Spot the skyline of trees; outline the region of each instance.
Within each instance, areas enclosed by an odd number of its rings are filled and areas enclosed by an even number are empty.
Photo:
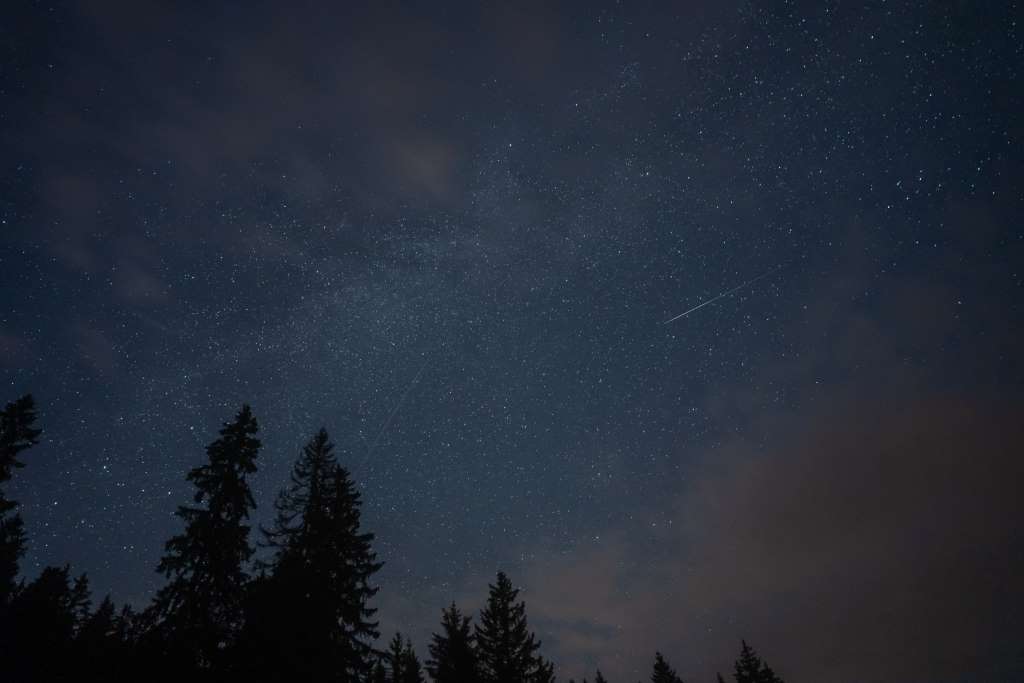
[[[243,676],[253,681],[309,680],[360,683],[425,683],[424,672],[436,683],[555,683],[555,665],[540,654],[541,642],[529,628],[525,603],[507,575],[499,570],[475,623],[454,604],[442,609],[439,629],[432,634],[424,665],[407,635],[396,632],[383,651],[375,646],[381,636],[370,601],[380,589],[371,582],[382,566],[373,549],[374,534],[361,530],[361,497],[348,471],[336,461],[328,432],[322,427],[302,449],[286,485],[276,496],[272,528],[259,528],[259,545],[272,551],[270,560],[256,560],[249,519],[257,505],[247,479],[257,471],[259,424],[246,404],[206,448],[207,461],[185,475],[195,489],[193,504],[177,508],[184,530],[168,540],[156,569],[168,580],[145,609],[118,608],[107,594],[94,610],[87,574],[72,575],[70,565],[44,568],[34,581],[18,580],[18,563],[27,546],[17,502],[6,498],[0,486],[0,679],[26,681],[137,679],[160,681],[212,681]],[[34,400],[28,395],[6,405],[0,415],[0,485],[10,480],[14,471],[24,466],[18,456],[39,442]],[[783,683],[744,641],[732,675],[737,683]],[[654,660],[650,683],[684,683],[659,651]],[[597,669],[594,683],[608,683]]]

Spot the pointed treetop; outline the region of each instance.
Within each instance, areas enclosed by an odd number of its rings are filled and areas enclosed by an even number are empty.
[[[655,657],[655,661],[651,677],[652,683],[683,683],[679,677],[676,672],[660,652],[656,652]]]
[[[735,663],[734,678],[737,683],[783,683],[782,679],[776,675],[772,669],[765,664],[744,639],[741,643],[741,653]]]
[[[503,572],[498,572],[496,582],[489,586],[490,590],[486,606],[480,613],[479,622],[475,629],[480,677],[486,683],[521,683],[526,680],[535,683],[547,683],[554,679],[553,666],[537,653],[541,644],[528,627],[525,612],[525,602],[517,601],[518,591]]]

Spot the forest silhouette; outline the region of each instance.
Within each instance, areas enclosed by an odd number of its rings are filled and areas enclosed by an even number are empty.
[[[555,665],[540,654],[541,643],[528,625],[525,605],[509,577],[499,571],[476,621],[453,604],[441,611],[441,621],[428,646],[429,658],[422,664],[409,639],[396,632],[384,649],[377,646],[381,636],[371,601],[378,591],[372,577],[383,566],[373,550],[374,534],[361,530],[361,497],[347,469],[336,461],[328,432],[322,427],[302,450],[274,504],[275,516],[270,528],[252,529],[249,516],[257,505],[247,480],[257,471],[260,446],[258,422],[246,404],[207,447],[207,461],[186,474],[195,491],[192,504],[177,508],[183,530],[167,541],[157,569],[167,580],[147,607],[116,606],[108,595],[94,608],[87,574],[73,575],[70,566],[46,567],[31,582],[18,576],[28,542],[17,502],[7,498],[3,487],[24,464],[22,457],[41,439],[33,397],[26,395],[6,405],[0,415],[0,681],[326,681],[346,683],[425,683],[425,675],[436,683],[555,683]],[[731,673],[736,683],[783,683],[745,641]],[[684,683],[662,653],[655,653],[650,683]],[[257,545],[270,551],[266,560],[254,560]],[[598,669],[593,683],[608,683]]]

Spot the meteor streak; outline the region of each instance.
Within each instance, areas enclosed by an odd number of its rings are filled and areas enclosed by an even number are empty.
[[[369,447],[367,451],[367,456],[371,453],[384,433],[387,429],[413,387],[416,385],[429,360],[429,356],[420,367],[414,378],[407,387],[398,401],[388,416],[385,422]]]
[[[684,317],[704,307],[756,282],[776,272],[782,266],[778,266],[771,270],[728,290],[681,313],[669,319],[661,324],[669,324],[680,318]]]

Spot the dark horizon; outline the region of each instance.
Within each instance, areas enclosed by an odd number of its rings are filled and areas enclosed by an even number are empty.
[[[864,8],[828,3],[715,3],[700,1],[651,7],[574,3],[550,7],[320,3],[180,7],[153,3],[17,3],[1,26],[0,93],[0,405],[32,392],[44,434],[4,490],[20,504],[29,546],[20,573],[29,582],[49,564],[89,573],[94,598],[145,606],[166,581],[155,569],[193,489],[184,476],[243,403],[261,423],[254,525],[270,523],[274,499],[305,443],[324,426],[363,497],[362,527],[375,534],[381,648],[400,629],[422,655],[446,605],[478,610],[498,570],[512,576],[559,680],[646,681],[655,650],[664,653],[687,683],[727,672],[744,638],[788,681],[1011,681],[1024,677],[1024,505],[1020,502],[1024,261],[1020,26],[1012,4],[916,3]]]

